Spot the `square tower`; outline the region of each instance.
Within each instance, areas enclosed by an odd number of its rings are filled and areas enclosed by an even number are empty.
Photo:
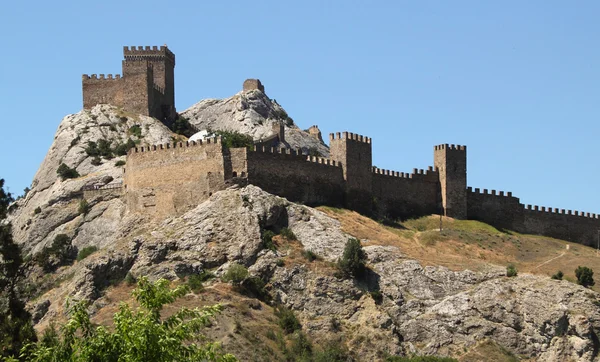
[[[434,165],[439,173],[439,179],[441,191],[442,205],[445,216],[461,219],[466,219],[467,215],[467,181],[466,146],[442,144],[434,147]]]
[[[346,187],[346,203],[350,208],[360,212],[369,213],[372,211],[372,153],[371,138],[356,134],[346,132],[338,133],[334,134],[330,134],[330,156],[332,160],[341,163]]]

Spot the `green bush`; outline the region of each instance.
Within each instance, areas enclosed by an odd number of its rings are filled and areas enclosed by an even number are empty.
[[[318,256],[313,252],[309,250],[303,250],[302,252],[302,256],[310,262],[314,262],[313,261],[318,259]]]
[[[273,231],[269,230],[265,230],[262,235],[262,242],[263,248],[273,250],[271,251],[276,251],[276,246],[272,240],[275,235]]]
[[[341,259],[338,260],[338,269],[346,276],[352,276],[357,277],[363,274],[365,269],[366,261],[366,255],[359,240],[355,238],[350,238],[347,242]]]
[[[124,166],[126,163],[126,161],[122,160],[120,160],[116,162],[115,165],[117,167]]]
[[[277,259],[276,264],[279,267],[283,267],[285,264],[284,260],[282,259]]]
[[[317,362],[343,362],[348,361],[349,353],[346,347],[339,342],[329,341],[323,344],[321,349],[313,352],[313,356],[312,361]]]
[[[203,281],[199,274],[193,274],[195,275],[190,275],[187,280],[187,284],[190,289],[196,294],[201,292],[204,290]]]
[[[102,162],[100,158],[96,156],[92,159],[91,164],[95,166],[98,166],[102,164]]]
[[[83,215],[87,214],[90,210],[90,206],[86,199],[81,199],[79,203],[78,210],[79,214],[83,214]]]
[[[370,295],[376,304],[381,304],[383,301],[383,295],[380,290],[370,291]]]
[[[506,276],[509,277],[516,277],[518,274],[518,272],[515,266],[513,265],[508,265],[506,269]]]
[[[36,207],[34,211],[34,215],[35,213],[36,215],[41,213],[42,209],[41,211],[41,207]]]
[[[275,315],[279,318],[278,324],[286,334],[290,334],[297,330],[301,329],[301,325],[292,310],[289,309],[283,306],[278,306],[275,311]]]
[[[91,322],[87,307],[83,302],[68,306],[70,318],[63,326],[59,337],[55,336],[51,338],[50,347],[42,342],[27,345],[22,351],[23,360],[34,362],[75,361],[210,361],[232,362],[237,360],[233,355],[223,353],[218,344],[207,342],[202,330],[211,325],[211,318],[224,308],[219,304],[200,308],[190,309],[182,308],[169,317],[161,317],[161,310],[187,293],[188,289],[184,285],[170,290],[168,280],[162,279],[152,283],[146,278],[141,278],[132,294],[140,307],[134,308],[124,302],[113,316],[113,326],[97,326]]]
[[[557,280],[562,280],[564,275],[564,274],[561,270],[557,271],[557,273],[553,274],[551,278]]]
[[[52,243],[49,247],[44,248],[33,257],[33,260],[47,272],[54,271],[58,266],[70,263],[76,258],[75,250],[71,244],[71,238],[65,234],[57,234]]]
[[[241,265],[236,263],[232,263],[227,271],[223,274],[222,279],[225,282],[231,282],[236,285],[239,285],[248,275],[248,269]]]
[[[291,352],[291,354],[295,359],[300,361],[311,360],[313,348],[312,344],[307,337],[302,331],[298,330],[292,335],[291,340],[291,344],[289,352]]]
[[[171,128],[172,128],[173,132],[188,137],[192,136],[195,132],[194,128],[190,123],[188,119],[180,116],[180,117],[175,120]]]
[[[241,292],[246,295],[251,297],[255,297],[259,299],[264,300],[269,299],[268,293],[265,289],[265,283],[260,277],[254,276],[250,276],[243,280],[242,285],[241,283],[242,288]]]
[[[114,151],[115,155],[120,156],[126,155],[128,151],[132,148],[134,148],[136,144],[135,143],[131,138],[129,138],[126,143],[118,144],[114,149]]]
[[[135,136],[138,138],[142,138],[142,130],[140,126],[139,125],[135,125],[131,127],[130,127],[128,131],[130,134]]]
[[[290,228],[285,227],[280,230],[279,235],[289,240],[297,240],[297,238],[296,236]]]
[[[86,258],[90,255],[97,251],[99,249],[95,246],[89,246],[80,250],[77,256],[77,261],[80,261]]]
[[[213,135],[221,137],[221,141],[223,146],[229,148],[240,148],[244,147],[250,149],[254,148],[254,142],[252,137],[238,132],[224,131],[208,131]]]
[[[592,269],[584,266],[578,266],[576,270],[575,269],[575,274],[577,278],[577,283],[585,287],[589,287],[595,285],[595,281],[593,279],[593,274],[594,274]]]
[[[61,178],[63,180],[74,178],[76,178],[80,176],[78,172],[74,169],[69,167],[65,164],[61,163],[57,169],[57,173]]]
[[[124,280],[124,282],[128,285],[134,285],[137,281],[137,280],[134,275],[130,272],[128,272],[125,277]]]

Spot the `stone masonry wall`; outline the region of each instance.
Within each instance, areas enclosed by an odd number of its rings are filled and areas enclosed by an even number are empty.
[[[287,198],[292,201],[301,202],[311,205],[324,204],[338,206],[343,204],[344,196],[344,182],[342,169],[339,164],[327,159],[315,157],[310,157],[310,161],[307,161],[307,156],[299,154],[293,150],[258,149],[247,153],[248,170],[248,182],[258,186],[268,192]]]
[[[163,216],[181,213],[196,206],[216,191],[224,188],[224,165],[222,147],[219,139],[213,139],[204,144],[188,143],[181,143],[135,148],[128,153],[125,171],[125,179],[126,201],[129,209],[135,212],[140,211],[155,216]]]
[[[427,171],[414,169],[412,174],[379,169],[374,167],[373,172],[373,196],[375,200],[375,205],[377,213],[393,220],[400,219],[404,219],[440,213],[439,174],[430,167]]]
[[[482,193],[478,187],[473,190],[470,186],[467,190],[467,203],[468,207],[467,214],[467,219],[478,220],[487,223],[497,228],[503,229],[516,230],[522,229],[523,225],[523,205],[519,202],[519,198],[513,197],[511,192],[508,192],[492,190],[488,193],[488,189],[484,189]]]
[[[598,242],[598,230],[600,230],[600,215],[561,209],[540,207],[538,206],[527,205],[523,210],[523,225],[522,229],[515,229],[518,231],[547,236],[564,240],[576,242],[591,246],[596,246]]]

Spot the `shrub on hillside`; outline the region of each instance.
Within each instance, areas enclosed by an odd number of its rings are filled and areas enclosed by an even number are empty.
[[[448,357],[426,356],[398,357],[400,356],[391,356],[386,358],[386,362],[458,362],[456,359]]]
[[[254,147],[254,142],[252,137],[238,132],[228,131],[208,131],[216,136],[220,136],[221,138],[222,145],[228,148],[240,148],[245,147],[250,149]]]
[[[97,251],[99,249],[95,246],[89,246],[80,250],[77,256],[77,261],[80,261],[86,258],[90,255]]]
[[[262,235],[262,244],[263,248],[268,249],[274,251],[276,251],[276,246],[272,240],[275,235],[274,231],[269,230],[265,230]]]
[[[76,252],[71,243],[71,238],[64,234],[57,234],[52,243],[49,247],[44,248],[34,256],[33,260],[45,270],[43,271],[49,272],[54,271],[58,266],[71,263],[76,257]]]
[[[80,176],[78,172],[74,169],[69,167],[65,164],[61,163],[57,169],[57,173],[61,178],[63,180],[74,178],[76,178]]]
[[[563,272],[559,270],[557,273],[553,274],[551,278],[557,280],[562,280],[564,275],[564,273]]]
[[[141,138],[142,136],[142,130],[140,126],[139,125],[135,125],[131,127],[130,127],[128,131],[131,134],[137,137],[137,138]]]
[[[236,285],[239,285],[248,275],[248,269],[241,265],[236,263],[232,263],[227,271],[223,274],[222,279],[225,282],[231,282]]]
[[[303,250],[302,252],[302,256],[310,262],[312,262],[318,259],[318,257],[315,253],[310,250]]]
[[[286,227],[285,227],[280,230],[279,235],[289,240],[294,241],[292,240],[297,240],[297,238],[296,236],[290,228]]]
[[[364,271],[366,263],[366,255],[359,240],[355,238],[350,238],[347,242],[341,259],[338,260],[338,269],[342,272],[344,276],[352,276],[357,277],[361,275]]]
[[[90,209],[90,206],[86,199],[81,199],[79,203],[78,210],[79,213],[84,215],[88,213]]]
[[[122,160],[120,160],[116,162],[115,165],[117,167],[124,166],[126,163],[126,161]]]
[[[34,213],[35,214],[40,214],[42,210],[41,211],[41,206],[40,208],[39,206],[35,208]]]
[[[506,271],[506,276],[509,277],[513,277],[517,276],[518,272],[515,266],[513,265],[508,265]]]
[[[286,334],[290,334],[297,330],[301,329],[301,325],[292,310],[289,309],[283,306],[278,306],[275,310],[275,314],[279,319],[278,324]]]
[[[584,266],[578,266],[576,270],[575,269],[575,274],[577,278],[577,283],[585,287],[589,287],[595,285],[595,282],[593,278],[593,274],[594,274],[592,269]]]

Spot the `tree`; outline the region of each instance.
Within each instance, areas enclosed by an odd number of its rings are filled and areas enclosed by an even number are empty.
[[[37,362],[80,361],[132,362],[153,361],[161,362],[180,361],[238,361],[233,355],[223,353],[218,343],[208,342],[201,346],[197,345],[195,341],[204,341],[205,337],[200,333],[202,329],[210,324],[210,318],[222,310],[222,305],[216,305],[192,309],[183,308],[168,318],[162,318],[161,313],[164,306],[172,303],[178,298],[186,294],[189,290],[187,286],[181,286],[171,289],[167,280],[161,279],[153,283],[144,277],[139,280],[137,287],[132,293],[139,305],[134,311],[129,304],[122,303],[113,318],[113,326],[109,328],[103,326],[95,327],[91,322],[85,303],[79,302],[70,306],[70,319],[62,328],[61,335],[48,338],[41,342],[30,344],[23,348],[22,355],[29,361]]]
[[[355,238],[350,238],[347,242],[344,250],[342,258],[338,262],[338,267],[343,274],[347,276],[352,276],[356,277],[360,276],[364,272],[366,261],[366,255],[359,240]]]
[[[559,271],[551,276],[552,279],[558,280],[562,280],[564,275],[564,273],[563,272],[559,270]]]
[[[78,172],[74,169],[69,167],[65,164],[61,163],[57,169],[57,173],[61,178],[63,180],[71,178],[76,178],[80,176]]]
[[[31,324],[31,316],[25,309],[25,304],[19,296],[18,289],[18,283],[21,279],[23,262],[19,246],[13,241],[11,225],[2,221],[6,218],[8,204],[12,201],[12,196],[3,190],[4,180],[0,179],[0,296],[0,356],[6,357],[17,355],[22,345],[31,341],[36,340],[35,332]]]
[[[224,147],[231,148],[243,148],[241,147],[252,148],[254,145],[253,139],[251,136],[243,134],[238,132],[232,131],[208,131],[217,136],[221,136],[221,142]]]
[[[576,270],[575,271],[575,276],[576,274],[578,284],[579,284],[585,287],[589,287],[595,285],[595,281],[593,279],[593,274],[594,274],[593,270],[587,267],[578,266]]]

